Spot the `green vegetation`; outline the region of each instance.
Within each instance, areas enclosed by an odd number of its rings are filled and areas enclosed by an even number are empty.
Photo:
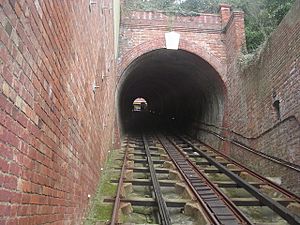
[[[95,222],[100,221],[107,221],[111,220],[111,217],[113,209],[113,205],[111,204],[96,203],[93,208],[93,212],[92,217],[89,217],[86,222],[86,225],[89,224],[95,224]]]
[[[108,203],[104,203],[103,201],[105,197],[111,197],[115,196],[117,188],[116,184],[109,183],[111,179],[117,179],[118,176],[115,173],[113,169],[116,163],[116,158],[120,158],[120,157],[117,153],[119,152],[115,150],[116,151],[111,151],[102,174],[101,175],[100,183],[96,194],[92,202],[91,209],[86,219],[84,224],[87,225],[94,225],[96,222],[101,221],[105,222],[111,219],[111,216],[113,208],[113,204]]]
[[[153,216],[154,207],[142,206],[133,206],[133,213],[132,213],[128,215],[122,215],[122,222],[123,220],[125,224],[151,224],[155,222],[155,218]]]
[[[278,0],[259,0],[255,1],[251,0],[229,0],[228,2],[237,8],[242,9],[245,13],[245,30],[246,34],[247,48],[248,52],[252,52],[256,50],[268,37],[273,30],[277,27],[288,11],[293,4],[294,0],[284,0],[286,1]]]
[[[257,1],[249,0],[126,0],[126,8],[130,10],[160,11],[163,11],[170,15],[182,15],[191,16],[198,15],[204,12],[207,13],[217,13],[219,8],[219,3],[227,3],[232,5],[234,9],[242,9],[245,13],[245,28],[248,53],[254,52],[267,38],[273,30],[277,27],[292,5],[295,0],[255,0]]]

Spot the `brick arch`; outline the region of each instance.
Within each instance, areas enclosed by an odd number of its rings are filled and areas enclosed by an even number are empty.
[[[163,38],[158,38],[150,41],[145,42],[135,47],[129,51],[124,54],[120,63],[119,64],[119,76],[121,76],[129,65],[136,59],[145,54],[154,50],[166,48],[165,43],[165,39]],[[191,53],[196,55],[203,59],[213,67],[219,74],[224,83],[227,79],[226,80],[227,65],[223,63],[215,56],[211,54],[206,50],[204,48],[198,47],[200,48],[195,48],[193,44],[187,40],[181,39],[180,38],[180,42],[179,49],[184,50]]]

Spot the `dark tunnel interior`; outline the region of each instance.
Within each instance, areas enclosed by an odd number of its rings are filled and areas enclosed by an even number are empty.
[[[161,131],[169,129],[175,129],[179,131],[185,131],[188,129],[194,129],[194,125],[201,122],[209,124],[221,125],[223,117],[225,92],[223,82],[217,71],[207,62],[198,56],[183,50],[175,50],[159,49],[147,53],[141,56],[131,63],[125,70],[121,76],[117,92],[117,103],[119,120],[123,134],[132,132],[141,131],[145,132],[149,130],[153,131]],[[138,110],[134,109],[133,102],[138,98],[142,98],[146,100],[148,106]]]

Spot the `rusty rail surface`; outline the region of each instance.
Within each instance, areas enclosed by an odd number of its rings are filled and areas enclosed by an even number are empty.
[[[172,225],[169,212],[165,201],[161,192],[161,190],[159,182],[157,177],[149,148],[149,144],[144,134],[143,136],[143,141],[144,147],[147,157],[147,161],[149,169],[153,187],[154,191],[154,193],[157,204],[159,210],[160,224],[165,225]]]
[[[204,153],[190,141],[184,137],[176,136],[179,138],[195,151],[207,160],[212,165],[219,169],[221,172],[225,174],[242,187],[250,193],[261,202],[265,205],[269,207],[275,212],[288,222],[289,224],[296,225],[300,224],[300,218],[292,213],[285,207],[271,198],[260,192],[257,188],[245,181],[226,167],[220,163],[215,160],[211,157]],[[272,187],[277,191],[294,200],[299,203],[299,197],[267,179],[236,162],[227,156],[221,153],[215,149],[200,141],[199,142],[214,152],[225,158],[225,159],[241,168],[244,171],[252,175],[257,178],[264,183]]]
[[[297,195],[289,191],[281,186],[261,175],[252,170],[251,170],[245,166],[233,159],[221,152],[215,149],[211,146],[197,139],[197,141],[207,147],[211,150],[217,154],[218,154],[224,158],[229,161],[233,164],[241,168],[248,173],[259,180],[275,189],[282,194],[283,194],[287,197],[292,199],[297,202],[300,203],[300,196]],[[190,137],[189,137],[190,139],[192,138]]]
[[[185,156],[181,149],[177,146],[175,142],[166,137],[159,135],[158,139],[168,154],[170,158],[191,189],[195,195],[197,199],[203,208],[208,220],[215,225],[220,225],[222,224],[227,225],[232,225],[245,224],[249,225],[253,224],[232,202],[229,198],[218,189],[203,173],[189,158]]]
[[[240,210],[231,199],[224,194],[214,182],[209,180],[204,171],[194,162],[189,157],[190,153],[195,152],[197,157],[206,159],[206,163],[215,167],[215,170],[229,177],[236,186],[242,188],[248,192],[263,206],[267,206],[290,224],[295,225],[300,223],[300,218],[288,209],[286,204],[272,198],[262,192],[259,188],[262,184],[273,188],[276,192],[280,193],[286,198],[288,203],[300,203],[300,197],[295,194],[288,191],[275,183],[251,170],[203,142],[188,136],[172,135],[168,136],[158,135],[156,140],[160,142],[179,172],[182,176],[194,194],[202,208],[207,220],[213,225],[254,225]],[[153,187],[156,200],[153,204],[159,208],[159,223],[167,225],[171,223],[170,215],[165,201],[160,190],[160,183],[156,176],[157,172],[153,164],[154,162],[151,158],[149,143],[145,135],[140,138],[132,139],[136,142],[145,150],[146,159],[151,177],[151,182],[148,183]],[[123,184],[125,181],[125,174],[128,158],[130,141],[129,136],[126,141],[126,145],[121,173],[118,184],[117,192],[114,200],[114,205],[111,222],[110,224],[114,225],[119,224],[119,219],[120,205],[122,201],[121,192]],[[249,183],[243,179],[233,171],[226,166],[231,163],[236,166],[237,170],[241,172],[245,172],[258,180],[256,183]],[[195,144],[200,144],[208,149],[203,151]],[[219,156],[227,161],[219,162],[217,158]],[[214,154],[209,156],[205,151],[209,151]],[[194,158],[196,156],[190,155]]]
[[[279,165],[295,171],[298,172],[300,172],[300,165],[295,164],[279,158],[277,157],[272,156],[265,153],[252,148],[236,140],[233,140],[227,137],[225,137],[213,131],[206,129],[202,128],[198,128],[202,131],[209,133],[222,140],[223,141],[227,141],[234,145],[243,149],[254,154],[263,158]]]
[[[121,192],[124,181],[124,178],[127,165],[128,150],[129,144],[129,136],[127,139],[127,145],[125,151],[124,157],[123,159],[123,163],[121,171],[121,173],[118,184],[117,192],[116,194],[114,206],[112,214],[112,218],[110,224],[113,225],[117,225],[118,223],[119,213],[121,198]]]

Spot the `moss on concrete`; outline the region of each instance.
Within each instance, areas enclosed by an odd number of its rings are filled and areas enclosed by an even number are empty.
[[[109,203],[104,203],[103,200],[108,197],[114,197],[116,193],[117,189],[117,185],[110,182],[111,178],[117,178],[119,177],[114,170],[115,164],[117,158],[121,158],[120,151],[116,150],[112,150],[108,156],[108,158],[101,176],[97,192],[93,200],[92,201],[91,208],[84,222],[85,225],[94,225],[98,222],[105,222],[110,220],[113,208],[113,204]]]
[[[155,223],[155,219],[153,215],[154,208],[153,207],[143,206],[133,206],[133,213],[132,213],[128,215],[122,215],[122,217],[121,219],[123,223],[127,223],[144,224],[148,224]]]
[[[95,204],[94,211],[94,219],[97,221],[106,221],[111,219],[112,209],[113,211],[113,205],[111,204],[97,204],[96,206]]]

